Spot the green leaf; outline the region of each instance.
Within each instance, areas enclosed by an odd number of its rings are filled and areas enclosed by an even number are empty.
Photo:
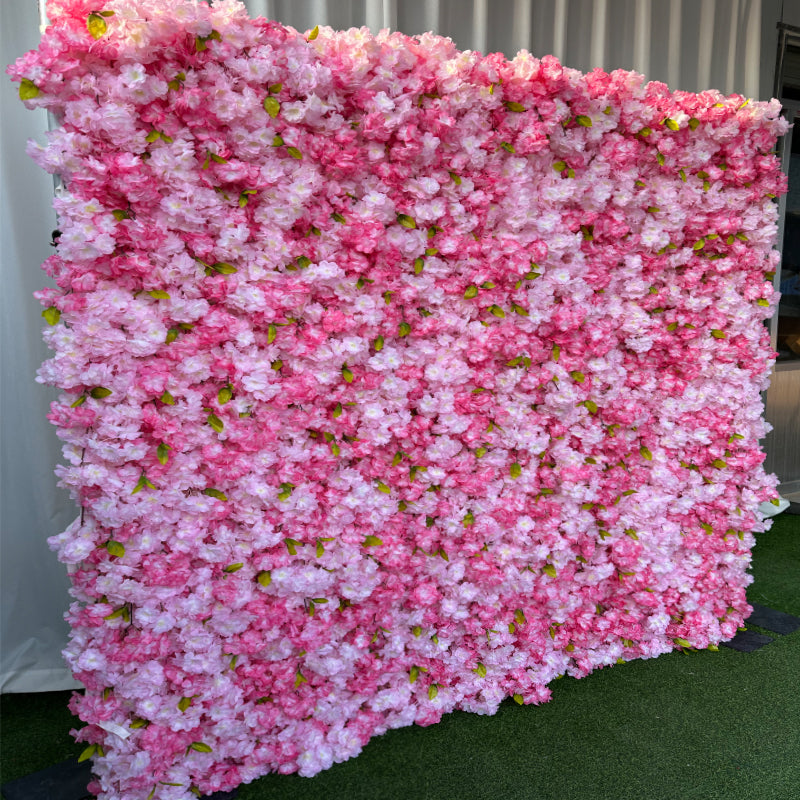
[[[212,413],[208,415],[207,419],[207,423],[212,427],[212,429],[218,433],[221,433],[224,429],[224,424],[222,420],[216,415]]]
[[[491,314],[499,318],[505,318],[505,313],[501,307],[493,304],[487,309]]]
[[[295,539],[286,538],[282,541],[285,544],[290,556],[297,556],[297,548],[300,547],[300,543]]]
[[[192,697],[182,697],[177,705],[178,709],[182,712],[185,712],[192,704]]]
[[[102,37],[107,31],[107,25],[102,15],[95,13],[91,13],[87,20],[87,28],[92,37],[96,40]]]
[[[224,502],[228,499],[225,493],[215,488],[207,488],[202,490],[203,494],[214,498]]]
[[[557,571],[555,567],[551,564],[546,564],[542,570],[544,573],[554,579],[557,575]]]
[[[450,171],[449,174],[451,178],[456,185],[461,185],[462,181],[461,177],[459,175],[452,171]]]
[[[342,214],[338,212],[334,212],[332,215],[333,220],[342,224],[346,224],[346,218]]]
[[[265,110],[272,119],[276,118],[280,111],[280,102],[275,98],[271,96],[267,96],[263,102],[263,106]]]
[[[264,570],[257,573],[256,579],[262,587],[266,588],[270,585],[272,581],[271,576],[271,572],[268,570]]]
[[[726,333],[722,330],[716,329],[712,329],[711,332],[712,337],[719,339],[723,339],[727,338]]]
[[[342,368],[342,376],[344,380],[348,383],[352,383],[354,380],[354,375],[346,364]]]
[[[291,555],[297,555],[296,547],[300,546],[300,542],[291,538],[285,538],[284,543],[287,548],[288,553]]]
[[[699,120],[693,117],[689,120],[688,124],[689,128],[693,131],[699,126],[700,122]]]
[[[278,499],[281,501],[287,500],[291,495],[295,486],[294,484],[288,482],[280,483],[280,488],[281,490],[278,495]]]
[[[486,677],[487,672],[486,668],[484,664],[478,661],[477,667],[471,671],[475,672],[479,677],[483,678]]]
[[[169,328],[167,334],[165,338],[165,343],[169,344],[173,342],[177,339],[180,332],[178,328]]]
[[[409,675],[409,681],[411,684],[415,683],[418,678],[420,670],[416,665],[413,665],[410,670]]]
[[[209,266],[216,272],[225,275],[236,273],[238,270],[232,265],[226,262],[217,262]]]
[[[508,152],[512,154],[515,154],[515,149],[513,145],[509,143],[504,141],[505,142],[501,142],[500,147]]]
[[[193,750],[198,752],[209,753],[213,752],[210,746],[202,742],[192,742],[189,747]]]
[[[134,730],[143,728],[148,725],[148,721],[142,718],[135,717],[131,721],[129,727]]]
[[[680,126],[679,126],[678,122],[670,118],[666,118],[663,123],[667,128],[673,131],[678,131]]]
[[[553,164],[553,169],[559,173],[566,169],[567,165],[565,161],[559,160]]]
[[[293,158],[301,161],[303,157],[301,151],[297,148],[293,146],[287,146],[287,153]]]
[[[435,699],[438,694],[438,685],[434,683],[429,686],[428,691],[428,696],[430,700]]]
[[[575,382],[582,384],[585,380],[585,376],[582,372],[578,371],[570,371],[570,375]]]
[[[646,446],[642,445],[639,450],[640,453],[643,458],[649,461],[652,461],[653,457],[652,453]]]
[[[33,99],[41,93],[40,90],[31,80],[24,78],[21,82],[19,88],[19,98],[24,101]]]
[[[159,399],[163,404],[168,405],[175,405],[175,399],[168,391],[164,391],[164,392]]]
[[[513,112],[520,113],[526,111],[526,107],[519,103],[510,101],[506,101],[504,104],[507,110]]]
[[[556,344],[556,345],[553,346],[552,351],[552,357],[555,362],[558,362],[560,355],[560,346]]]
[[[307,39],[309,41],[316,39],[319,34],[319,25],[316,25],[311,31],[308,36]]]
[[[398,331],[400,338],[408,336],[411,332],[411,328],[410,324],[404,321],[400,323]]]
[[[690,647],[692,646],[686,639],[682,638],[675,638],[673,641],[678,645],[681,647]]]
[[[474,524],[475,519],[474,515],[472,511],[468,511],[462,520],[463,527],[469,527]]]
[[[416,229],[416,223],[413,217],[405,214],[397,214],[397,220],[400,225],[408,229]]]
[[[169,454],[170,446],[163,442],[158,445],[156,453],[158,461],[163,465],[167,465],[169,458]]]
[[[383,544],[382,540],[378,537],[373,535],[367,535],[364,540],[363,546],[378,546]]]
[[[477,296],[479,291],[478,287],[475,285],[471,285],[467,287],[464,293],[464,298],[469,299],[473,298]]]
[[[383,349],[384,341],[384,336],[378,336],[372,343],[373,348],[375,352],[379,352]]]
[[[342,404],[341,403],[337,403],[332,413],[333,418],[338,418],[342,416],[343,410]]]
[[[378,481],[376,486],[377,490],[385,494],[390,494],[391,490],[389,486],[381,481]]]
[[[219,390],[217,398],[219,404],[224,405],[229,402],[232,398],[233,394],[230,386],[225,386]]]
[[[512,463],[509,470],[511,478],[515,479],[519,477],[521,474],[522,469],[520,463],[514,462],[516,463]]]
[[[112,390],[104,387],[94,387],[90,392],[91,397],[95,399],[101,399],[109,396],[112,394]]]
[[[414,260],[414,273],[417,275],[421,274],[424,269],[424,258],[419,257]]]
[[[576,119],[577,124],[584,127],[592,127],[592,122],[591,118],[585,115],[578,115]]]
[[[98,748],[96,744],[91,744],[82,751],[78,757],[77,761],[80,763],[87,760],[96,754]]]
[[[116,557],[120,557],[124,556],[126,551],[124,545],[116,540],[110,540],[104,545],[109,555]]]
[[[156,142],[160,137],[160,132],[154,129],[149,132],[145,138],[146,142],[151,143]]]
[[[52,306],[42,311],[42,316],[50,326],[54,326],[59,322],[60,318],[60,311],[56,307]]]
[[[717,469],[722,469],[726,467],[727,463],[722,459],[718,458],[711,462],[711,466]]]
[[[160,290],[151,290],[146,293],[150,296],[155,299],[170,299],[170,295],[166,291]]]
[[[233,563],[228,565],[223,568],[223,572],[228,573],[233,573],[243,568],[244,564],[242,562]]]

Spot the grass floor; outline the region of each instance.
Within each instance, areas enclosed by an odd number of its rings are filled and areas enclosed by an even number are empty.
[[[272,774],[238,790],[241,800],[580,800],[792,800],[800,797],[800,629],[749,654],[722,647],[719,652],[671,653],[652,660],[634,661],[596,672],[581,680],[567,678],[554,682],[552,702],[541,706],[519,706],[507,700],[493,717],[455,712],[430,728],[411,727],[390,732],[369,742],[360,756],[309,779]],[[65,707],[69,692],[3,696],[0,717],[0,763],[2,783],[77,755],[80,749],[67,734],[76,722]],[[749,601],[800,616],[800,516],[784,514],[775,519],[772,530],[757,537]]]

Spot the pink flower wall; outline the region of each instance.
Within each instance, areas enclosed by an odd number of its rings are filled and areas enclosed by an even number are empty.
[[[234,0],[208,6],[183,0],[57,0],[40,47],[8,69],[28,107],[51,109],[61,125],[29,154],[65,182],[55,201],[61,234],[45,269],[59,287],[39,292],[53,355],[38,378],[63,390],[49,415],[65,445],[58,476],[82,508],[79,519],[50,543],[73,572],[72,639],[64,655],[87,693],[73,699],[101,798],[185,800],[277,771],[310,776],[358,753],[370,738],[394,727],[432,724],[454,708],[492,715],[502,700],[543,703],[552,679],[680,648],[708,648],[732,637],[750,610],[744,594],[759,502],[775,497],[775,478],[764,474],[758,440],[765,432],[760,398],[773,357],[763,320],[772,313],[776,198],[786,187],[772,148],[785,128],[778,105],[710,92],[680,93],[628,71],[581,73],[522,52],[514,60],[459,51],[447,38],[321,29],[304,34],[247,14]]]

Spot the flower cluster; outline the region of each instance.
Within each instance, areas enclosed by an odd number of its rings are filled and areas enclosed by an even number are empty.
[[[707,648],[733,636],[750,610],[744,595],[759,502],[776,496],[757,441],[765,434],[760,397],[773,356],[762,320],[772,312],[776,196],[786,189],[772,146],[785,127],[777,105],[711,92],[679,93],[627,71],[581,73],[523,51],[514,60],[460,51],[447,38],[320,28],[306,34],[246,14],[241,3],[171,0],[51,0],[42,45],[8,69],[28,107],[49,108],[61,124],[30,155],[65,181],[56,201],[61,236],[45,268],[59,288],[39,291],[53,354],[38,378],[63,390],[49,415],[65,445],[59,477],[81,506],[81,518],[50,542],[73,573],[72,637],[65,656],[87,693],[73,698],[101,798],[185,800],[277,771],[312,775],[356,754],[371,737],[397,726],[432,724],[453,708],[492,714],[504,698],[543,703],[553,678],[683,648]]]

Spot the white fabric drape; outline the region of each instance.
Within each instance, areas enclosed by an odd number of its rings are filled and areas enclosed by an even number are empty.
[[[2,578],[0,584],[0,688],[3,692],[55,690],[77,686],[66,669],[60,654],[69,631],[62,617],[69,603],[67,574],[48,548],[45,538],[64,529],[77,514],[66,493],[57,488],[53,468],[60,458],[60,445],[46,418],[55,390],[34,384],[35,369],[49,354],[41,339],[41,307],[31,294],[50,282],[38,267],[53,252],[48,243],[56,222],[52,209],[53,179],[25,156],[26,139],[41,137],[48,124],[44,111],[28,112],[17,98],[17,87],[4,76],[0,84],[2,115],[0,223],[0,300],[3,306],[0,315],[0,418],[2,442],[0,520]],[[0,39],[3,65],[36,46],[39,38],[39,16],[36,2],[4,3],[0,3]]]
[[[74,685],[60,657],[68,630],[61,617],[69,602],[66,572],[46,546],[46,537],[62,531],[78,512],[58,488],[51,470],[61,460],[59,443],[45,417],[54,392],[33,382],[33,375],[47,353],[41,341],[41,309],[30,293],[48,283],[38,266],[51,252],[47,242],[56,222],[51,207],[53,183],[24,153],[26,138],[42,138],[48,124],[44,114],[26,111],[16,98],[16,87],[4,78],[0,83],[2,95],[2,170],[0,212],[2,375],[0,424],[2,428],[2,497],[0,501],[2,548],[0,656],[0,691],[49,691]],[[366,25],[376,32],[384,27],[415,35],[429,29],[452,38],[460,48],[513,55],[523,47],[538,57],[552,52],[566,65],[586,71],[594,67],[635,69],[674,88],[693,91],[712,87],[767,99],[771,92],[781,0],[248,0],[251,16],[263,15],[304,31],[322,23],[338,28]],[[6,64],[37,45],[40,30],[36,0],[0,1],[1,61]]]

